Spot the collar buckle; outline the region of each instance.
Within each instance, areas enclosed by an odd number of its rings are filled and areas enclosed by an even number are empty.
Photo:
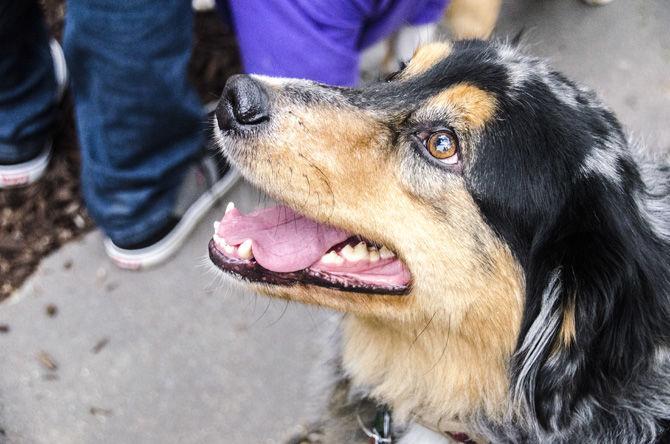
[[[392,418],[390,410],[386,405],[382,405],[377,409],[371,430],[366,427],[358,414],[356,416],[361,429],[369,439],[369,444],[393,444],[392,433]]]

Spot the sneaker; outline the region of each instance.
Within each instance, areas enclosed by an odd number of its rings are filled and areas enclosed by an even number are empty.
[[[187,172],[180,188],[172,215],[166,222],[164,226],[148,238],[140,242],[132,244],[116,244],[109,238],[105,238],[104,245],[107,254],[115,264],[121,268],[133,270],[138,270],[158,265],[164,262],[177,252],[196,225],[213,205],[241,178],[239,172],[231,166],[220,156],[205,155],[194,164]]]
[[[25,186],[32,184],[41,178],[45,172],[50,161],[52,153],[52,140],[50,136],[45,143],[44,147],[40,153],[34,158],[22,162],[11,164],[0,164],[0,189],[13,188]],[[65,93],[67,86],[68,74],[64,54],[60,45],[54,38],[50,42],[50,47],[54,68],[57,85],[55,101],[57,104],[61,101]]]

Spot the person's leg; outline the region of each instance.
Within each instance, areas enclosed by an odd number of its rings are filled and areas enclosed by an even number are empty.
[[[0,0],[0,165],[14,164],[27,161],[39,155],[43,150],[55,118],[57,91],[57,86],[47,32],[43,24],[41,12],[36,0]]]
[[[166,0],[159,2],[152,0],[69,0],[64,43],[71,74],[76,106],[76,118],[82,154],[82,181],[84,196],[90,213],[113,242],[120,245],[137,243],[155,235],[170,217],[181,182],[189,166],[202,150],[204,114],[200,101],[187,79],[187,68],[192,42],[192,14],[190,2],[182,0]]]

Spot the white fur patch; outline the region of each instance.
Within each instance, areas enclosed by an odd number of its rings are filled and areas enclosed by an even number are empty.
[[[524,399],[524,387],[534,387],[534,384],[528,384],[529,379],[533,380],[536,376],[538,360],[541,358],[543,352],[547,347],[560,322],[560,315],[556,309],[555,304],[561,291],[562,287],[560,280],[560,269],[553,272],[542,296],[542,303],[540,312],[530,327],[519,350],[520,353],[525,353],[526,355],[523,366],[520,371],[514,390],[514,398],[519,401]],[[531,392],[530,397],[531,402],[534,397]],[[535,406],[529,406],[533,411]]]
[[[398,444],[452,444],[454,441],[425,427],[415,423],[414,422],[398,442]]]
[[[670,242],[670,223],[668,220],[668,213],[670,206],[670,197],[660,198],[654,198],[637,196],[636,201],[637,206],[640,213],[649,224],[654,233],[661,239],[667,242]]]
[[[561,101],[565,104],[574,108],[578,108],[578,104],[576,96],[577,92],[575,89],[557,79],[550,77],[546,81],[552,93]]]
[[[618,164],[619,156],[616,150],[609,144],[604,147],[594,147],[590,153],[585,158],[581,170],[584,175],[588,177],[594,174],[604,177],[614,184],[619,184],[621,179],[618,169]]]
[[[300,83],[300,79],[291,78],[285,77],[275,77],[257,74],[248,74],[254,79],[271,86],[275,86],[282,87],[287,85],[292,84]]]
[[[508,72],[512,89],[519,89],[528,81],[530,72],[528,60],[513,48],[510,46],[505,45],[498,48],[498,53]]]

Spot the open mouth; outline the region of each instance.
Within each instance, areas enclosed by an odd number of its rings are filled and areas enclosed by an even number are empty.
[[[215,234],[209,244],[209,255],[214,264],[222,270],[249,281],[278,285],[308,284],[355,292],[382,294],[403,294],[408,291],[411,278],[406,265],[387,247],[325,224],[320,223],[299,214],[284,205],[260,210],[244,215],[230,203],[222,220],[214,223]]]

